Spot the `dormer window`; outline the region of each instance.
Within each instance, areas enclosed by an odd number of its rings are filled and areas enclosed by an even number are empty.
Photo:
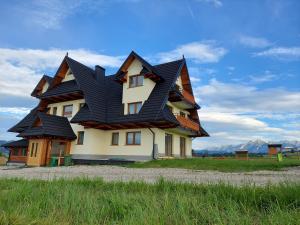
[[[68,117],[68,118],[72,117],[72,115],[73,105],[66,105],[64,106],[63,107],[63,115],[64,117]]]
[[[137,87],[139,86],[143,86],[144,78],[144,76],[142,75],[133,75],[135,76],[130,76],[129,81],[129,88]]]
[[[140,110],[142,106],[142,102],[137,102],[133,103],[128,103],[128,114],[135,114],[139,113]]]

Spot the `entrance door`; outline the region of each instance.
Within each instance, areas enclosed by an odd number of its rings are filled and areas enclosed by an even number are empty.
[[[165,155],[168,156],[172,156],[172,146],[173,148],[172,141],[173,143],[172,139],[173,139],[171,134],[167,134],[166,132],[165,137]]]
[[[180,137],[180,156],[182,157],[186,157],[186,139],[184,137]]]

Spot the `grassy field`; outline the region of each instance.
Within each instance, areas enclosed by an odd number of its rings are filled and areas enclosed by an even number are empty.
[[[246,171],[269,170],[280,170],[286,167],[300,166],[300,159],[289,159],[285,158],[282,162],[278,162],[275,158],[252,158],[249,160],[239,160],[232,158],[217,159],[209,158],[192,158],[190,159],[181,159],[163,160],[159,160],[144,162],[139,162],[132,164],[127,165],[128,167],[135,168],[182,168],[198,170],[216,170],[224,172],[235,172]]]
[[[259,187],[249,186],[239,187],[227,186],[222,184],[212,185],[177,184],[161,180],[153,185],[135,182],[127,183],[107,183],[100,180],[65,180],[47,181],[5,180],[1,179],[0,184],[0,225],[22,224],[26,225],[35,224],[47,225],[66,224],[139,224],[157,225],[162,224],[178,225],[189,224],[240,224],[300,224],[300,184],[284,184],[276,186]]]

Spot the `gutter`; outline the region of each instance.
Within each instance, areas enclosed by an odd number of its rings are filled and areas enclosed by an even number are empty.
[[[148,128],[152,134],[153,138],[152,154],[152,159],[155,160],[155,132],[150,128]]]

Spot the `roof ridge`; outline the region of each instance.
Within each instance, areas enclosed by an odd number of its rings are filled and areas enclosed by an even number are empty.
[[[69,59],[78,64],[94,72],[95,72],[94,69],[93,69],[90,67],[80,62],[79,62],[76,60],[68,56],[66,56],[66,59]]]
[[[185,61],[185,59],[183,58],[181,59],[175,60],[163,63],[159,64],[153,65],[153,67],[163,66],[168,64],[180,62],[181,61]]]

